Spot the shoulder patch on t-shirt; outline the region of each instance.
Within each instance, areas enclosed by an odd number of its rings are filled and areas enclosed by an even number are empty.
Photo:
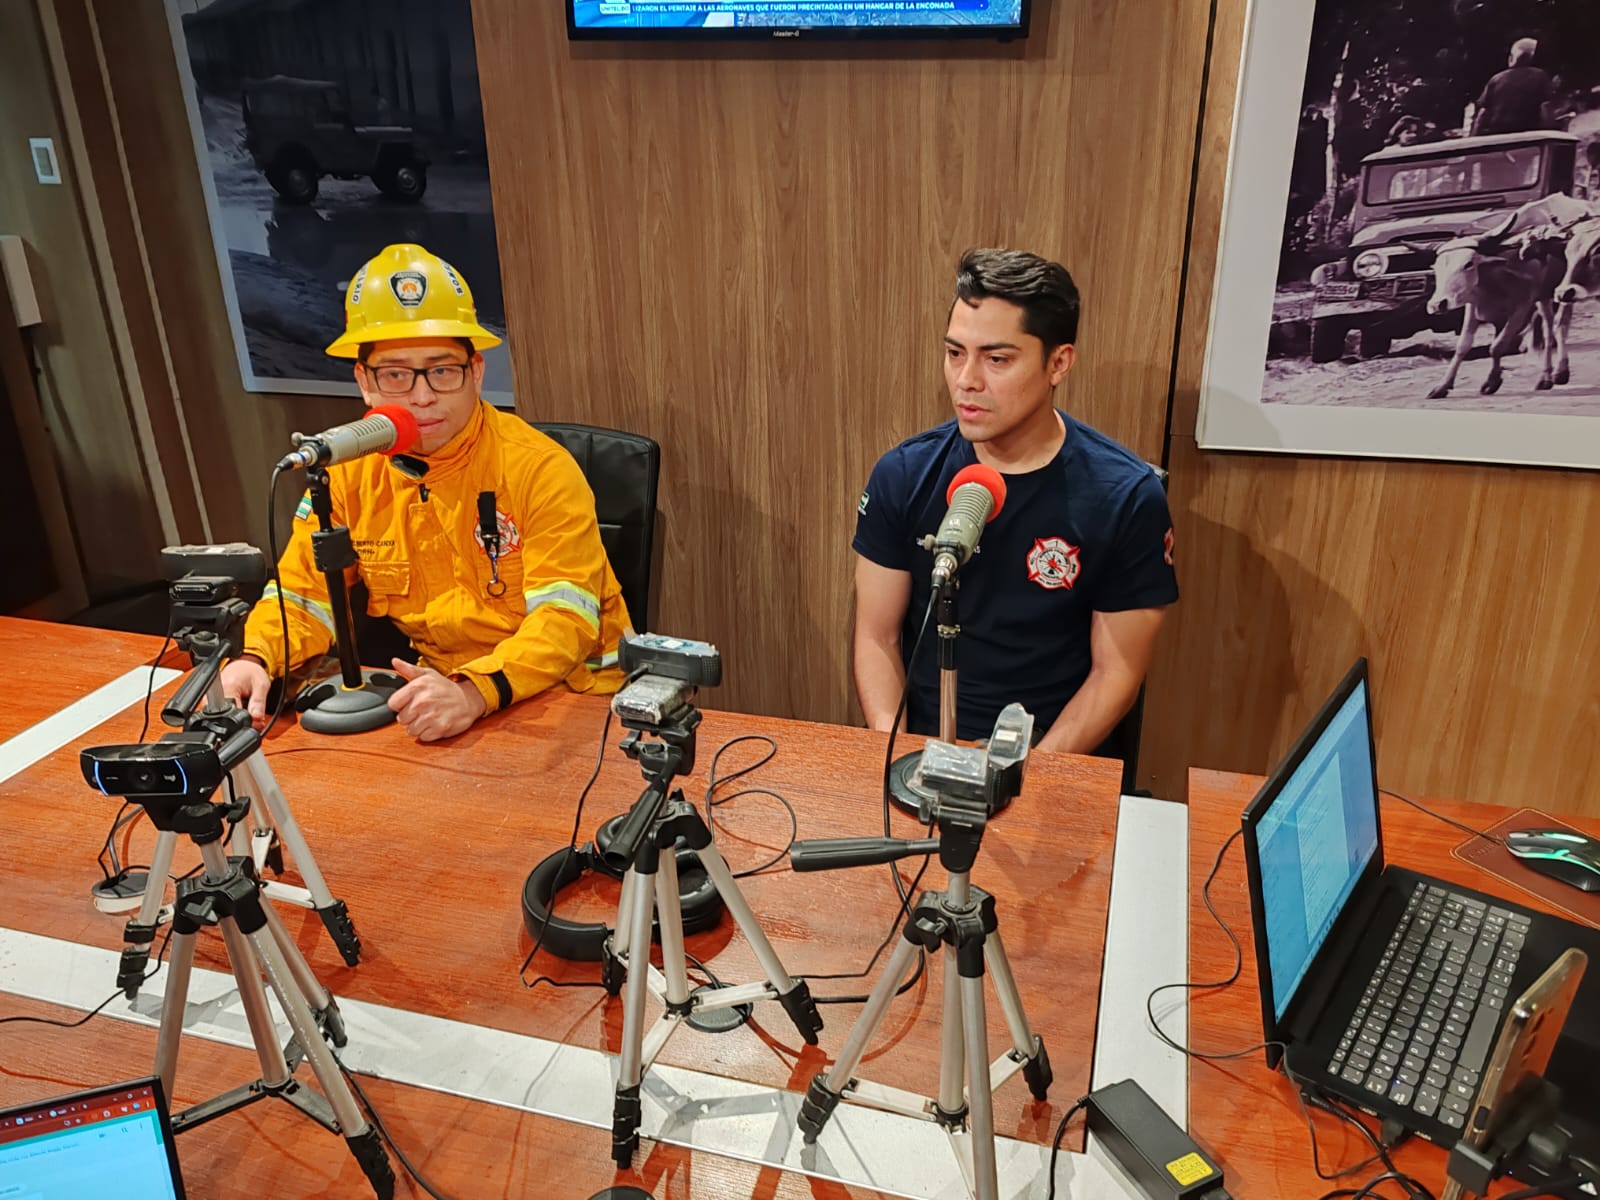
[[[863,490],[859,499],[857,510],[859,515],[865,515],[868,509],[870,500],[870,494],[867,490]]]
[[[1174,566],[1174,552],[1175,542],[1174,529],[1170,526],[1164,535],[1164,563],[1169,566]]]

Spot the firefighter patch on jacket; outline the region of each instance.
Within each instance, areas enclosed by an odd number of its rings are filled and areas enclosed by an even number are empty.
[[[497,508],[495,513],[497,529],[500,541],[499,556],[502,557],[520,548],[520,533],[517,525],[510,516]],[[479,547],[487,555],[481,528],[474,526],[473,535]]]
[[[427,278],[421,271],[407,269],[393,272],[389,281],[391,289],[401,305],[407,308],[416,308],[421,305],[427,291]]]
[[[1081,571],[1079,548],[1058,537],[1036,539],[1028,557],[1028,574],[1030,580],[1047,589],[1072,588]]]

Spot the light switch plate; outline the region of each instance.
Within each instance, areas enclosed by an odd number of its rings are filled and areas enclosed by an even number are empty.
[[[58,185],[62,183],[59,163],[52,138],[29,138],[29,145],[35,173],[39,183],[44,184]]]

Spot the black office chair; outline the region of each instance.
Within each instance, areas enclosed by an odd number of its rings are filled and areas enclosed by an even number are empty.
[[[1118,758],[1124,762],[1121,787],[1123,795],[1138,794],[1138,756],[1141,739],[1145,687],[1141,685],[1138,695],[1132,707],[1117,724],[1101,745],[1093,752],[1096,756]],[[1150,468],[1158,477],[1164,492],[1169,488],[1169,472],[1151,463]]]
[[[650,629],[651,602],[657,591],[655,547],[658,514],[657,503],[660,460],[660,445],[649,437],[600,427],[564,422],[530,422],[531,426],[563,445],[578,463],[594,493],[602,543],[621,587],[633,629],[643,632]]]
[[[531,426],[561,444],[574,457],[594,493],[602,543],[621,587],[633,629],[648,632],[651,603],[658,590],[655,554],[660,445],[646,436],[580,424],[529,422]],[[391,621],[366,615],[366,588],[359,582],[351,595],[358,652],[363,663],[386,666],[394,655],[415,663],[418,656]]]

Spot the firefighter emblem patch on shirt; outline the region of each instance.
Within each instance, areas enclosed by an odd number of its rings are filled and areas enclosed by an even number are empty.
[[[497,508],[495,515],[500,542],[499,555],[502,557],[520,548],[520,531],[510,516]],[[487,554],[481,528],[474,526],[473,536],[480,549]]]
[[[1028,557],[1028,569],[1029,579],[1046,589],[1072,588],[1081,571],[1079,548],[1058,537],[1036,539]]]

